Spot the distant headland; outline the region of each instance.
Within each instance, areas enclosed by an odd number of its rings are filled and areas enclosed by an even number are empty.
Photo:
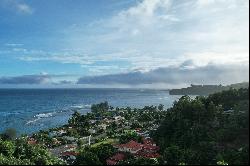
[[[224,90],[229,90],[230,88],[237,89],[244,88],[248,88],[249,86],[249,82],[241,82],[243,83],[238,83],[225,86],[221,85],[195,85],[191,84],[191,87],[184,88],[178,89],[171,89],[169,92],[170,95],[208,95],[213,93],[220,92]]]

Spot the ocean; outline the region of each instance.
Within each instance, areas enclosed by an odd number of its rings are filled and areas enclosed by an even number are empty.
[[[133,108],[140,108],[146,106],[164,104],[165,109],[171,107],[174,101],[179,99],[181,96],[171,96],[167,90],[132,89],[0,89],[0,132],[1,132],[8,128],[15,128],[19,134],[30,134],[38,131],[42,129],[46,129],[66,124],[69,118],[75,110],[83,114],[90,111],[91,104],[93,104],[108,101],[109,105],[116,107],[116,106],[123,107],[129,106]]]

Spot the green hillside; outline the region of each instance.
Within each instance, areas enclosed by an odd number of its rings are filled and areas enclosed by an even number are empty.
[[[249,86],[249,82],[241,82],[243,83],[238,83],[225,86],[219,85],[195,85],[191,84],[191,86],[186,88],[177,89],[173,89],[169,91],[169,94],[172,95],[207,95],[226,90],[229,90],[230,88],[237,89],[244,88],[248,88]]]

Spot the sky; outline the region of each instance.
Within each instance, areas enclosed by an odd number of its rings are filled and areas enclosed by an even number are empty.
[[[187,86],[191,84],[228,84],[249,81],[249,0],[243,0],[52,0],[48,1],[28,0],[0,0],[0,88],[57,88],[63,88],[67,87],[76,88],[159,88],[173,88]]]

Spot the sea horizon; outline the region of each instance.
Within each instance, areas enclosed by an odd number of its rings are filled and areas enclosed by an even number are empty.
[[[68,90],[75,89],[83,90],[88,89],[94,89],[92,90],[97,89],[101,90],[104,89],[103,90],[108,89],[112,89],[116,90],[114,89],[124,90],[122,89],[127,90],[145,90],[143,89],[148,90],[163,90],[168,91],[172,89],[173,88],[158,88],[160,89],[156,88],[122,88],[116,87],[112,88],[112,87],[105,88],[101,88],[95,87],[96,88],[91,88],[85,87],[87,88],[71,87],[67,88],[61,87],[52,87],[54,88],[46,87],[41,87],[35,88],[33,87],[29,88],[25,87],[25,88],[20,87],[16,87],[10,88],[0,87],[0,90],[20,90],[18,89],[23,90],[51,90],[56,89],[54,90],[60,89],[64,90],[65,89],[70,89]]]
[[[66,88],[68,89],[0,89],[0,115],[2,120],[0,123],[0,131],[3,131],[8,128],[16,128],[19,133],[24,133],[29,134],[44,129],[61,126],[66,123],[74,111],[77,111],[83,114],[91,111],[90,106],[94,104],[106,101],[113,107],[123,107],[140,108],[151,105],[158,106],[159,104],[163,104],[165,108],[171,107],[174,101],[180,97],[179,95],[171,96],[167,90],[147,89],[128,89],[106,88],[90,88],[72,89]]]

